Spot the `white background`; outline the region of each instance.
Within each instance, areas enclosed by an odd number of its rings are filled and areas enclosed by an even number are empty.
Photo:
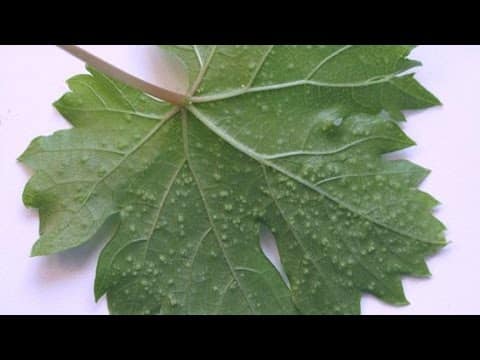
[[[434,171],[421,187],[443,203],[435,212],[448,228],[447,237],[451,244],[427,262],[433,275],[430,279],[405,279],[404,284],[407,297],[412,304],[404,307],[389,306],[370,296],[364,296],[362,303],[362,314],[480,314],[480,261],[479,214],[480,194],[478,190],[480,173],[480,46],[419,46],[410,56],[424,63],[417,71],[417,78],[443,101],[444,106],[409,115],[405,127],[407,134],[419,144],[400,155]],[[51,105],[67,90],[65,80],[74,74],[85,72],[83,64],[54,46],[0,46],[0,314],[107,314],[106,301],[94,302],[93,289],[95,266],[99,245],[94,243],[61,254],[40,258],[29,258],[30,249],[38,235],[38,219],[36,211],[26,209],[21,202],[22,190],[31,173],[15,160],[35,136],[46,135],[69,126]],[[91,50],[129,71],[159,84],[167,85],[172,83],[172,76],[165,70],[165,64],[154,47],[144,46],[86,46]]]

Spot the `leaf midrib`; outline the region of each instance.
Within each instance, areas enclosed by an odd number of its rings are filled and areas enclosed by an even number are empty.
[[[268,160],[263,157],[263,156],[244,144],[239,142],[228,134],[221,128],[219,127],[204,114],[193,105],[185,107],[200,121],[209,129],[226,142],[242,153],[255,160],[259,163],[271,168],[314,191],[324,196],[340,206],[363,218],[376,225],[403,236],[418,241],[431,244],[443,245],[443,242],[430,241],[399,230],[378,221],[361,212],[350,205],[338,199],[323,189],[313,184]]]
[[[277,198],[274,194],[264,165],[261,165],[262,170],[267,187],[269,195],[278,211],[285,222],[289,232],[293,235],[293,237],[299,245],[305,255],[306,259],[313,264],[319,275],[324,281],[325,285],[334,293],[337,289],[331,286],[332,285],[327,276],[325,276],[323,270],[318,263],[318,259],[308,250],[304,243],[297,234],[292,224],[288,221],[283,209],[280,205]]]
[[[81,208],[88,202],[95,190],[97,186],[101,183],[106,179],[111,176],[113,172],[117,169],[133,154],[137,151],[150,139],[173,117],[179,112],[179,108],[175,107],[168,113],[164,117],[160,122],[156,125],[137,143],[125,154],[117,164],[113,167],[101,178],[93,185],[82,204]]]
[[[217,227],[213,221],[204,193],[200,185],[197,175],[192,167],[189,153],[189,149],[187,133],[187,115],[184,109],[182,112],[182,130],[183,136],[184,150],[185,156],[201,198],[205,211],[214,234],[218,244],[222,252],[224,258],[235,281],[238,285],[245,300],[251,312],[254,314],[256,313],[254,306],[251,304],[250,300],[237,275],[235,269],[228,256],[218,233]]]
[[[307,85],[319,87],[336,88],[356,88],[382,84],[389,82],[395,78],[396,73],[390,73],[392,74],[387,74],[380,77],[376,76],[363,81],[346,83],[338,83],[324,82],[312,80],[306,80],[306,79],[261,86],[238,89],[210,95],[198,96],[192,96],[189,100],[193,103],[202,103],[223,100],[229,99],[251,93],[263,92]]]
[[[380,75],[361,81],[355,82],[341,83],[317,81],[312,79],[319,71],[325,65],[344,52],[352,48],[352,45],[346,45],[333,52],[324,58],[302,79],[274,84],[258,86],[252,87],[266,60],[273,50],[274,45],[270,45],[265,52],[247,85],[241,88],[234,89],[224,92],[207,95],[195,96],[195,94],[205,77],[210,63],[216,51],[216,46],[209,52],[208,60],[203,64],[198,54],[198,50],[195,44],[192,47],[200,66],[200,71],[187,97],[189,104],[210,102],[228,99],[240,96],[245,94],[276,90],[292,87],[307,85],[322,87],[351,88],[368,86],[387,83],[394,79],[400,72],[393,72],[388,74]]]
[[[299,177],[287,170],[273,163],[244,144],[239,142],[228,134],[195,107],[195,97],[190,96],[189,104],[183,107],[190,112],[208,128],[225,141],[238,150],[261,164],[269,167],[277,171],[312,190],[326,197],[338,205],[365,219],[370,222],[400,235],[417,241],[431,244],[444,245],[443,242],[433,241],[426,240],[413,235],[391,227],[378,221],[359,211],[348,204],[338,199],[319,187]],[[216,47],[214,47],[209,54],[208,60],[201,69],[190,94],[194,94],[202,82],[208,71],[209,65],[216,51]],[[306,79],[300,81],[307,81],[327,63],[344,51],[352,47],[347,45],[331,54],[322,60],[307,77]],[[382,83],[393,79],[397,73],[393,73],[378,81]],[[249,83],[253,84],[258,73],[257,71]],[[252,88],[247,88],[242,91],[247,92],[252,90]],[[267,50],[269,54],[272,49]],[[243,94],[235,94],[235,96],[242,95]]]

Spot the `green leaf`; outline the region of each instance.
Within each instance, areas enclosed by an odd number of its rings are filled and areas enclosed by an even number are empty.
[[[46,255],[72,248],[88,241],[109,218],[114,218],[116,227],[99,259],[95,284],[96,299],[106,294],[111,314],[359,314],[361,293],[370,292],[390,304],[407,304],[401,281],[402,275],[429,276],[425,258],[445,245],[443,225],[430,214],[437,201],[416,188],[429,172],[407,160],[386,160],[382,155],[414,145],[395,121],[403,119],[403,110],[428,108],[440,102],[405,71],[420,64],[407,58],[412,46],[165,46],[185,67],[191,83],[187,105],[178,107],[159,101],[90,69],[91,75],[79,75],[69,80],[70,91],[54,105],[75,128],[35,139],[20,159],[37,171],[24,190],[24,204],[40,209],[40,238],[33,247],[32,255]],[[269,228],[275,237],[290,287],[262,252],[259,241],[261,225]]]

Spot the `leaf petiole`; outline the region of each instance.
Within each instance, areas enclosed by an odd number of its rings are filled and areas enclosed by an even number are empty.
[[[164,101],[165,101],[174,105],[184,105],[186,101],[186,96],[157,86],[132,75],[107,62],[102,59],[75,45],[56,45],[60,48],[94,68],[115,79],[126,84]]]

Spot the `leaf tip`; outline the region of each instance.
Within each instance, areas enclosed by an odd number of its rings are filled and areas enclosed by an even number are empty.
[[[410,305],[410,303],[406,297],[405,294],[401,280],[400,279],[399,286],[399,291],[397,295],[393,301],[392,302],[393,305],[396,306],[406,306]]]
[[[431,102],[432,106],[443,106],[443,104],[439,98],[434,95],[430,93],[432,97],[432,98]]]
[[[401,138],[400,144],[403,146],[397,150],[401,150],[412,147],[417,145],[416,141],[409,137],[405,134],[404,135],[402,140]]]
[[[64,94],[64,95],[52,103],[52,105],[58,112],[62,113],[62,106],[63,100],[67,94]]]
[[[16,161],[21,163],[24,162],[25,158],[25,156],[26,150],[16,158]]]
[[[97,294],[95,290],[94,293],[94,299],[97,304],[98,302],[103,296],[103,294]]]
[[[44,255],[46,255],[41,251],[39,246],[37,246],[38,242],[38,240],[33,246],[30,253],[30,257],[36,257]]]
[[[398,301],[393,305],[400,306],[406,306],[410,305],[410,301],[409,303],[408,299],[404,298],[404,299]]]
[[[56,252],[58,252],[46,243],[45,242],[41,236],[35,243],[32,247],[30,254],[30,257],[34,257],[50,255]]]
[[[94,298],[95,302],[97,302],[104,296],[105,292],[103,288],[104,287],[100,285],[100,283],[97,278],[95,281],[94,286]]]

